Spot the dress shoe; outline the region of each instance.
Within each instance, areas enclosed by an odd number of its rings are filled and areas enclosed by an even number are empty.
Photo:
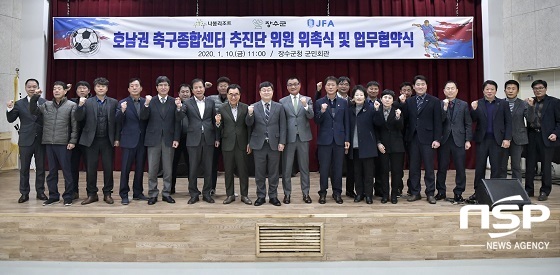
[[[290,195],[286,195],[288,196],[284,196],[283,203],[286,204],[290,204]]]
[[[36,197],[36,199],[44,201],[48,200],[48,197],[43,193],[38,193]]]
[[[257,198],[257,199],[254,204],[256,206],[260,206],[265,203],[265,198]]]
[[[445,200],[447,198],[445,193],[439,193],[438,191],[438,193],[435,197],[436,200]]]
[[[157,197],[151,197],[153,198],[149,198],[147,204],[150,205],[154,205],[157,201]]]
[[[146,201],[150,199],[143,194],[141,194],[137,196],[133,196],[133,199],[136,200],[146,200]]]
[[[127,197],[121,199],[121,204],[124,205],[128,205],[129,203],[129,198]]]
[[[162,201],[164,201],[168,203],[175,203],[175,200],[170,196],[162,196]]]
[[[83,201],[80,203],[83,205],[92,204],[90,203],[97,202],[99,200],[98,197],[98,195],[92,195],[90,196],[89,196]]]
[[[373,197],[371,196],[367,196],[366,195],[365,200],[367,204],[373,204]]]
[[[464,203],[464,200],[462,196],[460,195],[455,194],[454,196],[453,203],[456,204],[460,204]]]
[[[21,195],[19,199],[18,198],[18,203],[23,203],[29,200],[29,195]]]
[[[406,200],[409,202],[413,202],[421,199],[421,197],[418,193],[418,195],[410,195],[408,199]]]
[[[337,204],[342,204],[343,202],[343,198],[342,200],[341,195],[337,195],[333,194],[333,198]]]
[[[477,202],[476,193],[468,197],[468,199],[466,201],[467,203],[472,204],[476,204]]]
[[[303,195],[303,201],[308,204],[312,203],[312,201],[309,195]]]
[[[71,206],[72,204],[72,199],[64,199],[64,206]]]
[[[274,197],[276,198],[271,198],[269,199],[269,203],[274,205],[275,206],[281,206],[281,202],[277,199],[279,198]]]
[[[227,196],[227,197],[223,202],[223,204],[229,204],[233,202],[234,200],[235,202],[235,196]]]
[[[436,204],[436,198],[432,195],[428,195],[427,197],[427,201],[431,204]]]
[[[398,197],[392,197],[391,200],[392,205],[393,204],[397,204],[398,202]]]
[[[382,204],[386,204],[388,201],[389,200],[385,197],[382,197],[381,202]]]
[[[538,197],[538,201],[546,201],[548,199],[548,195],[544,192],[541,192],[539,196]]]
[[[352,191],[347,191],[346,194],[346,196],[351,198],[355,198],[356,194]]]
[[[362,195],[356,195],[354,198],[354,202],[357,203],[362,201],[363,199]]]
[[[241,196],[241,201],[246,204],[248,205],[252,205],[252,201],[247,197],[245,196]]]
[[[113,204],[114,202],[114,201],[111,196],[111,194],[106,194],[108,195],[104,195],[104,199],[103,200],[108,204]]]
[[[192,197],[188,200],[188,204],[194,204],[198,202],[199,201],[199,197],[198,196],[194,196]]]
[[[210,196],[204,196],[203,194],[203,201],[206,201],[208,203],[213,203],[215,202],[213,198],[209,195]]]
[[[73,200],[75,200],[79,199],[79,193],[74,193],[73,198]]]
[[[51,205],[55,203],[59,202],[59,198],[49,198],[49,199],[43,202],[43,206]]]
[[[326,202],[326,195],[320,195],[318,202],[321,204],[325,204]]]

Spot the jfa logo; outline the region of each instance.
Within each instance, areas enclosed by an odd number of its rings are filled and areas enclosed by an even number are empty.
[[[318,27],[333,27],[335,26],[333,21],[331,20],[320,20],[308,19],[307,22],[307,24],[309,28]]]
[[[499,203],[506,201],[515,201],[522,200],[521,195],[517,195],[504,198],[495,202],[492,206],[492,214],[496,219],[503,220],[509,220],[511,223],[500,223],[492,225],[493,229],[510,230],[506,232],[496,233],[488,233],[491,238],[497,238],[507,236],[514,233],[519,230],[521,221],[517,215],[506,213],[502,213],[503,210],[520,210],[518,205],[502,205],[494,206]],[[522,227],[524,229],[531,229],[532,223],[546,221],[550,216],[550,211],[548,207],[541,205],[523,205],[522,220],[523,218]],[[479,211],[481,214],[481,229],[489,229],[489,225],[490,207],[487,205],[466,205],[461,208],[460,213],[460,229],[468,229],[468,220],[470,211]],[[532,216],[532,211],[540,212],[540,215]]]

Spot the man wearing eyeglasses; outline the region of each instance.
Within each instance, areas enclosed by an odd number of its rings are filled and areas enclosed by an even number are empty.
[[[287,89],[290,94],[280,100],[285,112],[287,125],[287,143],[283,155],[283,173],[282,182],[284,193],[284,203],[289,205],[291,197],[291,177],[294,160],[297,155],[300,174],[301,188],[304,203],[311,203],[312,201],[309,195],[309,189],[310,185],[309,178],[309,142],[312,138],[312,135],[309,122],[314,116],[313,106],[311,98],[300,94],[301,84],[297,77],[293,77],[287,80]]]
[[[546,201],[551,191],[551,165],[554,152],[554,147],[560,146],[559,138],[560,132],[560,100],[556,98],[547,95],[547,82],[543,80],[536,80],[531,84],[535,97],[527,98],[528,108],[528,137],[529,141],[527,150],[526,169],[525,190],[529,196],[534,196],[534,180],[536,163],[540,160],[542,169],[542,183],[538,198],[539,201]]]

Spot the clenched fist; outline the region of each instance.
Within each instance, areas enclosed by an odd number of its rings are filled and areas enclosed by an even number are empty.
[[[401,103],[405,103],[406,99],[406,96],[403,94],[402,93],[399,97],[399,99]]]
[[[377,100],[375,101],[374,102],[374,107],[376,111],[378,111],[380,106],[380,104]]]
[[[449,101],[448,99],[444,99],[443,102],[443,109],[446,110],[447,110],[449,105]]]
[[[529,106],[534,106],[534,100],[531,96],[530,98],[528,98],[525,100]]]
[[[329,106],[325,103],[324,102],[321,106],[321,113],[323,113],[327,110],[327,106]]]
[[[215,118],[216,124],[220,124],[221,122],[221,113],[220,115],[219,113],[215,115]]]
[[[10,109],[14,107],[14,102],[15,101],[11,100],[7,102],[7,108],[11,108]]]
[[[150,101],[152,100],[152,96],[148,95],[146,95],[146,96],[145,100],[146,98],[145,105],[149,105]]]
[[[476,110],[478,106],[478,101],[473,101],[472,103],[471,101],[471,106],[473,110]]]
[[[300,101],[302,104],[302,106],[307,107],[307,101],[306,97],[300,97]]]
[[[126,113],[125,112],[127,108],[127,102],[125,101],[123,102],[122,102],[120,106],[121,106],[121,109],[122,113]]]
[[[322,82],[318,82],[316,85],[317,91],[320,91],[322,88],[323,83]]]
[[[178,107],[176,108],[180,108],[182,107],[182,103],[181,98],[177,97],[176,99],[175,97],[175,105]]]
[[[83,106],[85,103],[87,99],[84,97],[80,97],[79,102],[79,106]]]
[[[400,119],[401,114],[401,110],[400,109],[396,109],[395,112],[395,116],[397,120]]]
[[[249,115],[253,115],[254,111],[254,107],[255,106],[252,105],[248,106],[248,113]]]

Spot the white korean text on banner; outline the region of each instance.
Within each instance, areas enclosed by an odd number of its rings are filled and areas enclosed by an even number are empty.
[[[474,59],[473,40],[473,17],[467,17],[102,17],[54,17],[53,45],[54,59],[429,59],[433,58],[454,59]]]

